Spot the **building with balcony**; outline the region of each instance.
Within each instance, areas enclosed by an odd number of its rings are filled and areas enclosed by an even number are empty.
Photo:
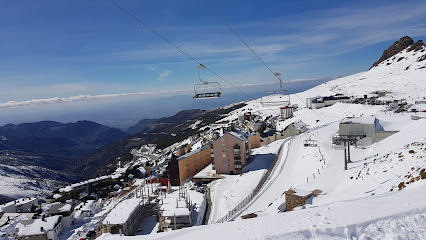
[[[218,175],[219,174],[238,174],[242,173],[242,169],[248,159],[251,155],[251,147],[250,142],[247,135],[242,132],[236,132],[232,131],[226,133],[218,139],[213,143],[213,156],[214,167]]]

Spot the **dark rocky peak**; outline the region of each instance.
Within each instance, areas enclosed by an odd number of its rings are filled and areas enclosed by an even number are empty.
[[[404,36],[398,41],[397,41],[388,48],[389,49],[384,50],[384,51],[380,59],[374,63],[370,69],[378,65],[382,62],[395,55],[413,44],[414,44],[414,42],[412,38],[408,36]]]
[[[407,51],[410,52],[414,50],[415,52],[419,50],[423,49],[423,46],[426,46],[426,44],[424,44],[422,40],[418,40],[416,43],[411,45]]]

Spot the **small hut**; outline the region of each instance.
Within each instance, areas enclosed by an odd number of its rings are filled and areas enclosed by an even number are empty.
[[[307,203],[306,202],[310,197],[319,195],[322,191],[320,190],[309,191],[298,189],[288,189],[290,190],[283,192],[285,193],[286,207],[286,211],[291,211],[296,207],[303,206]]]

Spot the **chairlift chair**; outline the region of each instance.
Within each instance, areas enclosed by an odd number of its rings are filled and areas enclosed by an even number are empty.
[[[304,146],[307,147],[317,147],[317,141],[312,139],[310,137],[304,141]]]
[[[261,105],[264,106],[272,106],[285,105],[289,105],[290,103],[290,98],[288,90],[282,89],[282,81],[280,76],[282,75],[281,73],[277,72],[273,74],[279,79],[280,86],[277,90],[271,91],[267,91],[264,93],[270,93],[274,94],[272,95],[265,96],[261,98]]]
[[[222,90],[218,82],[213,82],[203,81],[201,78],[201,69],[205,68],[205,66],[201,64],[198,68],[199,70],[199,79],[201,83],[197,84],[194,85],[194,91],[195,95],[194,95],[193,99],[204,99],[219,98],[221,95]]]

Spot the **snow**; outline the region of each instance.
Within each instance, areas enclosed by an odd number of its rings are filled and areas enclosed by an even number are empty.
[[[54,194],[53,197],[54,199],[58,199],[62,197],[64,195],[58,194]]]
[[[147,216],[149,217],[145,217],[140,225],[136,234],[137,235],[144,235],[157,234],[157,232],[159,224],[156,216]]]
[[[192,151],[184,155],[179,157],[177,160],[180,160],[188,157],[202,151],[207,149],[211,147],[209,145],[205,145],[207,146],[204,146],[194,151]]]
[[[210,164],[207,166],[195,175],[194,174],[193,178],[198,179],[202,178],[206,179],[211,178],[217,178],[220,176],[215,176],[217,171],[213,170],[213,164]]]
[[[72,207],[72,206],[71,204],[67,204],[58,209],[58,212],[67,212],[71,211]]]
[[[222,175],[226,178],[217,180],[209,184],[211,198],[213,205],[211,210],[209,223],[215,222],[224,216],[250,194],[257,185],[263,175],[269,167],[274,159],[276,153],[283,140],[279,140],[270,144],[269,145],[254,149],[251,157],[246,165],[243,169],[244,174],[238,175]]]
[[[150,218],[141,227],[145,239],[308,239],[424,239],[426,222],[426,205],[424,201],[426,194],[426,182],[420,175],[426,164],[426,119],[411,120],[410,114],[387,111],[388,106],[339,103],[319,109],[309,109],[305,107],[306,98],[317,96],[330,96],[338,93],[353,97],[376,96],[376,92],[387,92],[379,100],[399,101],[404,98],[410,104],[425,99],[426,86],[424,82],[426,61],[416,61],[424,53],[403,51],[368,71],[331,81],[301,93],[290,95],[291,103],[299,106],[294,112],[294,116],[278,123],[277,130],[283,130],[291,123],[304,130],[302,134],[283,140],[279,140],[261,148],[253,149],[253,156],[244,168],[242,175],[228,175],[209,184],[212,203],[209,222],[213,223],[225,215],[252,192],[271,165],[278,149],[283,148],[268,178],[257,195],[231,219],[235,221],[156,234],[154,219]],[[360,123],[374,123],[374,119],[378,120],[383,130],[398,132],[383,140],[366,147],[360,148],[351,147],[351,157],[352,163],[348,163],[348,170],[344,170],[343,149],[332,145],[331,139],[339,128],[339,122],[352,116],[350,121]],[[263,119],[280,115],[280,107],[288,105],[283,101],[283,96],[272,95],[265,98],[270,106],[262,106],[261,99],[250,101],[242,108],[235,110],[211,126],[212,132],[215,127],[228,127],[230,122],[238,119],[239,115],[249,111]],[[305,206],[296,208],[290,212],[285,212],[285,191],[295,189],[298,194],[306,195],[316,188],[322,190],[321,194],[308,200]],[[201,224],[206,204],[205,197],[195,191],[189,191],[190,198],[196,204],[192,206],[195,225]],[[165,213],[170,216],[189,213],[185,202],[181,200],[176,208],[176,197],[169,196],[162,207]],[[132,207],[120,206],[126,201],[138,199],[128,199],[118,204],[107,217],[124,221]],[[308,139],[316,141],[317,147],[305,147],[304,142]],[[123,238],[116,235],[105,234],[100,237],[108,240]],[[244,220],[239,216],[254,212],[257,217]],[[192,149],[200,149],[200,141],[195,141]],[[117,175],[127,169],[128,165],[116,171]],[[426,105],[420,103],[411,108],[418,108]],[[420,117],[426,117],[426,113],[415,113]],[[134,153],[143,155],[142,148]],[[191,142],[189,138],[178,144]],[[169,147],[175,149],[177,144]],[[194,128],[200,123],[194,123]]]
[[[294,188],[296,189],[291,189],[294,191],[294,195],[301,196],[307,196],[311,194],[313,192],[309,191],[308,191],[300,189]]]
[[[395,193],[388,193],[378,196],[366,197],[324,205],[320,207],[300,210],[239,221],[228,222],[221,224],[189,228],[155,235],[144,236],[144,239],[202,239],[206,240],[223,239],[424,239],[426,232],[426,207],[423,200],[426,196],[424,188]],[[121,237],[117,235],[104,234],[99,238],[103,240],[126,239],[140,239],[136,237]]]
[[[28,220],[30,223],[27,224],[19,223],[16,226],[17,229],[19,229],[17,233],[20,236],[26,236],[42,234],[46,233],[46,231],[50,231],[53,230],[56,225],[59,221],[61,216],[51,216],[53,217],[48,217],[43,220],[42,219]],[[44,231],[41,231],[41,227],[43,227]]]
[[[71,191],[75,188],[83,186],[88,184],[95,183],[95,182],[104,180],[112,178],[111,174],[106,176],[103,176],[96,178],[91,179],[84,181],[78,183],[72,184],[63,188],[60,188],[59,191],[62,192],[67,192]]]
[[[126,199],[119,203],[107,216],[103,221],[103,224],[124,224],[132,213],[139,207],[142,202],[142,199]]]
[[[374,124],[376,119],[374,116],[366,116],[362,117],[349,117],[344,119],[341,123],[346,124]]]
[[[202,146],[202,141],[197,141],[192,145],[191,150],[192,151],[194,151],[201,148]]]

